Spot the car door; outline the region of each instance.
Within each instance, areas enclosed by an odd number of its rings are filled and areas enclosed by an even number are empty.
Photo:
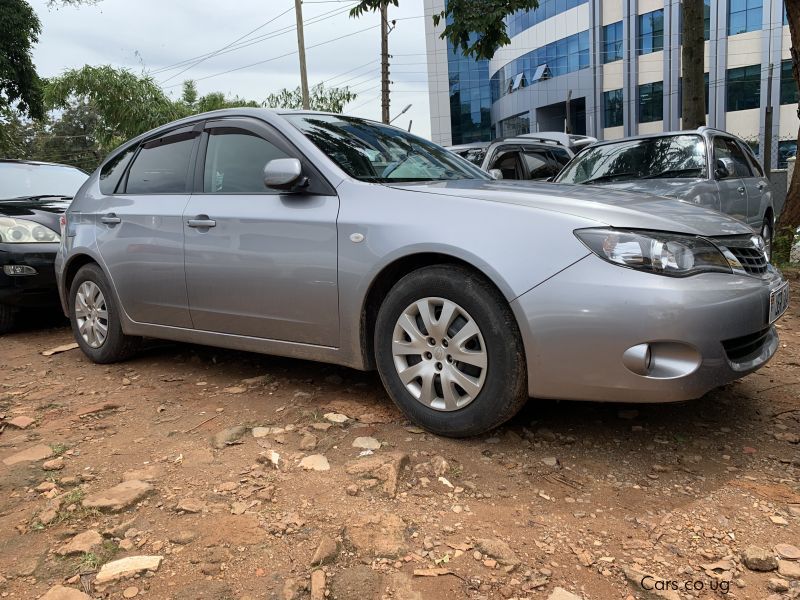
[[[736,140],[737,144],[741,149],[747,160],[751,176],[743,178],[748,198],[747,223],[757,231],[761,230],[767,205],[771,204],[771,189],[762,167],[758,160],[753,154],[750,148],[741,142],[741,140]]]
[[[516,146],[504,146],[497,149],[488,164],[487,171],[493,169],[497,169],[501,171],[503,175],[503,179],[514,180],[526,179],[520,155],[520,148]]]
[[[545,147],[531,146],[523,146],[522,151],[522,158],[525,165],[525,171],[526,179],[537,180],[546,180],[557,175],[561,168],[561,164],[557,163],[549,148]]]
[[[314,169],[271,127],[257,120],[238,118],[209,121],[205,126],[195,177],[195,190],[184,212],[186,281],[192,322],[197,330],[337,347],[339,338],[337,274],[337,232],[338,196],[319,175],[310,176],[310,186],[303,193],[284,193],[266,188],[263,182],[264,165],[272,159],[292,157],[300,158],[306,175]]]
[[[184,272],[183,239],[183,213],[190,196],[191,177],[201,126],[180,128],[147,140],[139,145],[127,170],[110,192],[102,196],[95,213],[97,245],[123,308],[130,317],[136,322],[191,328]]]
[[[743,153],[733,138],[717,135],[712,139],[713,157],[713,162],[717,187],[720,198],[720,211],[746,223],[748,212],[748,200],[743,178],[750,175],[749,165]],[[723,177],[718,173],[717,164],[720,159],[731,159],[734,170]]]

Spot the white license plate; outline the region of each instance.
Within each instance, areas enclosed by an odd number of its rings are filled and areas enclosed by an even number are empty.
[[[769,317],[769,323],[771,324],[775,321],[787,310],[789,302],[789,285],[786,281],[781,287],[771,292],[770,296]]]

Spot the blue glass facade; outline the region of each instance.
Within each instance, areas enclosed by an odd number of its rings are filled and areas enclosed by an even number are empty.
[[[588,0],[540,0],[538,8],[531,11],[519,10],[505,20],[509,37],[513,37],[525,30],[547,19],[583,4],[587,4]]]
[[[762,26],[763,0],[730,0],[730,8],[728,22],[728,35],[734,35],[751,31],[761,30]]]
[[[622,60],[623,56],[623,22],[619,21],[603,27],[603,63],[613,62],[618,60]]]
[[[590,67],[589,31],[587,30],[533,50],[511,61],[499,69],[491,78],[491,101],[493,102],[519,88],[535,84],[537,74],[542,79],[550,77],[555,77]],[[546,67],[546,71],[536,74],[540,67]],[[517,85],[515,78],[521,74],[522,78]]]

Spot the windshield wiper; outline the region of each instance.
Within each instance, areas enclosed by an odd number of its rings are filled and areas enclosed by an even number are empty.
[[[605,181],[611,181],[618,178],[622,178],[635,179],[640,177],[639,173],[629,172],[624,172],[622,173],[616,173],[603,175],[580,182],[582,184],[588,184],[597,183]]]
[[[650,175],[644,175],[640,178],[647,179],[661,178],[674,177],[679,177],[687,174],[694,173],[698,175],[702,172],[702,168],[683,168],[679,169],[669,169]]]
[[[6,200],[40,200],[46,198],[52,198],[71,199],[74,197],[69,195],[57,194],[41,194],[39,195],[26,195],[9,198]]]

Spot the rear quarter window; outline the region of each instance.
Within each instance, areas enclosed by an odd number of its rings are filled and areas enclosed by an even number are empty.
[[[105,195],[110,195],[116,193],[119,182],[135,151],[135,146],[119,154],[105,164],[101,169],[99,180],[99,185],[101,193]]]

